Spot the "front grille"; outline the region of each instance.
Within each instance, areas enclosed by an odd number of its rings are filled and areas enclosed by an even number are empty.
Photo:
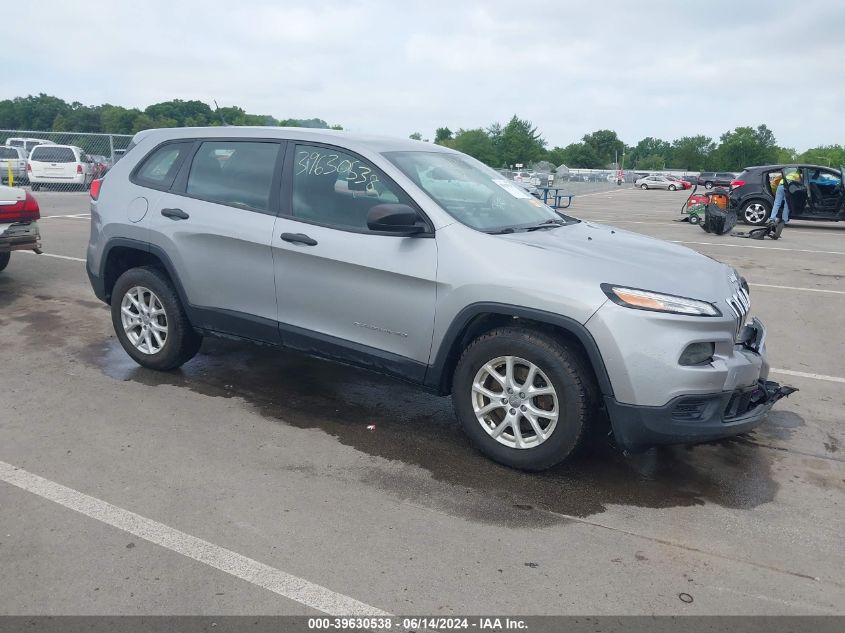
[[[725,299],[731,309],[735,318],[735,338],[738,338],[741,331],[745,323],[750,310],[750,297],[748,292],[742,287],[738,287],[736,293]]]

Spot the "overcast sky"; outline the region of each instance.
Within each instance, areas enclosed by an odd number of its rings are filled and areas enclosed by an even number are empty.
[[[433,139],[435,127],[472,128],[506,121],[514,114],[532,120],[551,146],[573,143],[586,133],[603,128],[615,129],[628,145],[648,135],[668,139],[700,133],[715,137],[738,126],[768,124],[780,144],[802,150],[823,144],[845,144],[845,2],[837,0],[662,2],[601,0],[575,2],[358,0],[297,2],[250,0],[208,1],[146,0],[136,3],[109,1],[93,4],[50,0],[14,4],[12,27],[4,29],[4,69],[0,76],[0,99],[42,92],[91,105],[107,102],[132,108],[178,97],[241,106],[250,113],[299,118],[318,117],[352,130],[401,136],[417,131]]]

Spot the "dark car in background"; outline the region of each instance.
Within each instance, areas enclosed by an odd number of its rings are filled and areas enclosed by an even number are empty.
[[[829,221],[845,220],[845,196],[843,192],[843,170],[813,165],[793,164],[748,167],[731,182],[730,207],[737,211],[739,219],[750,225],[763,225],[771,214],[776,188],[781,181],[786,182],[785,194],[790,210],[790,219]]]
[[[698,176],[697,183],[698,185],[702,185],[709,190],[715,186],[720,187],[728,187],[733,179],[735,178],[735,174],[728,172],[703,172]]]

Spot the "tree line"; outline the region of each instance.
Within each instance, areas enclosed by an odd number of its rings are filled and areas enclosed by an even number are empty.
[[[773,133],[764,123],[756,127],[738,127],[721,135],[717,141],[705,135],[686,136],[670,141],[648,136],[632,146],[626,145],[613,130],[603,129],[584,135],[580,142],[549,149],[546,142],[533,124],[514,115],[506,125],[495,123],[486,128],[460,129],[454,133],[447,127],[436,128],[434,142],[468,154],[493,167],[514,167],[517,163],[530,166],[546,160],[556,166],[599,169],[622,167],[627,170],[659,171],[668,169],[690,171],[739,171],[749,166],[780,163],[801,162],[839,167],[845,164],[845,147],[838,145],[819,146],[800,153],[794,149],[779,146]],[[409,137],[422,139],[422,135],[416,132]]]
[[[485,128],[459,129],[455,132],[444,126],[435,131],[434,142],[466,153],[493,167],[528,166],[542,161],[574,168],[615,168],[618,161],[627,170],[739,171],[746,166],[775,163],[804,162],[838,167],[845,164],[845,147],[838,145],[819,146],[798,154],[794,149],[779,146],[772,131],[765,124],[755,127],[738,127],[721,135],[718,140],[704,135],[686,136],[670,141],[648,136],[632,146],[626,145],[613,130],[604,129],[585,134],[579,142],[551,149],[535,125],[515,115],[505,125],[494,123]],[[201,101],[176,99],[150,105],[143,109],[110,105],[88,106],[78,102],[69,103],[57,97],[40,94],[0,101],[0,129],[35,130],[50,132],[95,132],[117,134],[132,134],[148,128],[193,126],[244,125],[288,126],[342,129],[341,125],[330,125],[322,119],[278,119],[271,115],[252,114],[237,106],[214,108]],[[416,131],[411,137],[422,140],[422,135]]]
[[[236,105],[214,109],[202,101],[177,99],[151,105],[142,110],[107,104],[96,106],[88,106],[78,102],[69,103],[59,98],[44,94],[0,100],[0,129],[34,130],[49,132],[87,132],[117,134],[133,134],[145,129],[169,127],[196,126],[250,125],[286,126],[342,129],[341,125],[330,125],[320,118],[304,119],[277,119],[271,115],[251,114]]]

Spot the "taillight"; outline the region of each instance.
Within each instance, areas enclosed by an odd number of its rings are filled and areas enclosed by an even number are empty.
[[[102,179],[96,179],[91,182],[90,189],[90,196],[93,200],[97,200],[99,196],[102,184]]]
[[[83,173],[83,169],[81,164],[77,164],[76,168],[76,172],[77,174],[81,174]]]
[[[747,183],[746,182],[741,180],[732,180],[730,183],[730,188],[733,189],[743,186]]]
[[[32,171],[31,166],[29,163],[27,163],[26,168],[27,172],[31,172]]]
[[[40,211],[39,206],[35,198],[27,191],[24,198],[11,205],[0,205],[0,221],[8,221],[21,222],[38,220],[40,217]]]

